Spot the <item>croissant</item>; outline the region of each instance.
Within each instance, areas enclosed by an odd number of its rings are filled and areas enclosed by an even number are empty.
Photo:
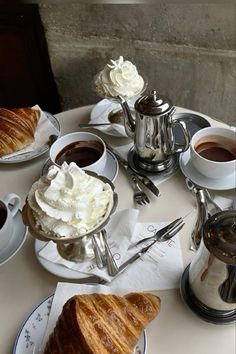
[[[29,107],[19,108],[10,109],[0,108],[0,157],[4,155],[18,151],[22,149],[26,146],[30,144],[34,141],[34,136],[36,129],[40,116],[40,111],[36,109]]]
[[[132,354],[137,343],[141,333],[146,325],[155,318],[160,309],[160,300],[157,296],[147,293],[131,293],[124,296],[98,294],[82,295],[77,295],[68,300],[64,306],[61,314],[59,317],[53,332],[49,338],[43,354]]]

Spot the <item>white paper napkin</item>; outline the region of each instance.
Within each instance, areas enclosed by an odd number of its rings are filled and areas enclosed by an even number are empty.
[[[49,242],[39,253],[39,256],[44,258],[49,261],[56,263],[90,276],[95,275],[109,283],[112,288],[120,287],[139,291],[148,290],[179,288],[179,279],[183,271],[183,266],[181,250],[178,235],[177,235],[169,241],[155,244],[142,258],[136,261],[115,278],[108,275],[106,267],[102,270],[97,268],[95,260],[91,260],[83,263],[75,263],[62,259],[57,252],[56,246],[53,242]],[[106,228],[108,235],[108,241],[111,251],[118,266],[128,259],[146,244],[127,250],[130,244],[142,238],[151,236],[159,229],[165,226],[168,222],[159,222],[137,223],[138,211],[133,209],[127,209],[114,214]]]
[[[46,115],[41,109],[38,105],[31,107],[40,110],[40,117],[37,126],[35,134],[35,139],[33,143],[27,146],[23,149],[14,153],[3,156],[2,159],[7,159],[18,155],[24,153],[30,152],[40,148],[47,144],[49,136],[54,134],[58,135],[58,131],[47,117]]]
[[[132,290],[143,290],[147,291],[158,290],[173,289],[179,287],[179,280],[183,270],[183,265],[181,249],[178,234],[170,240],[162,243],[157,243],[152,246],[147,253],[143,255],[140,259],[129,265],[127,269],[116,278],[110,279],[112,287],[127,287]],[[145,237],[152,236],[155,232],[168,224],[167,222],[150,222],[148,223],[138,223],[135,228],[134,234],[132,240],[134,242]],[[128,259],[141,248],[148,244],[143,244],[138,246],[133,249],[127,251],[125,255],[118,263],[119,266],[126,260]]]
[[[111,289],[110,287],[102,285],[86,285],[82,284],[62,283],[58,283],[53,299],[52,305],[47,325],[41,347],[38,354],[42,353],[48,339],[50,333],[52,333],[55,326],[58,318],[61,313],[63,306],[68,299],[75,295],[80,294],[88,294],[95,293],[112,294],[123,295],[129,292],[130,290],[117,288],[118,289]]]

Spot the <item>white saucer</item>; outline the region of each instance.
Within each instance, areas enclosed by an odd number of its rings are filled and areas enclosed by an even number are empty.
[[[7,246],[7,247],[2,250],[0,250],[0,265],[2,265],[12,258],[22,246],[26,238],[27,228],[23,223],[22,220],[21,211],[19,210],[13,219],[14,221],[13,230],[13,234]]]
[[[35,241],[35,250],[36,256],[39,262],[46,270],[55,275],[66,279],[87,279],[91,284],[91,281],[89,281],[90,276],[68,268],[62,265],[51,262],[39,256],[39,254],[38,254],[42,248],[46,246],[47,242],[41,241],[37,239]]]
[[[104,99],[95,104],[95,105],[91,111],[89,124],[96,123],[110,123],[108,119],[108,116],[110,112],[117,109],[117,110],[121,110],[122,109],[120,104],[108,100],[108,99]],[[94,128],[99,130],[108,135],[119,137],[127,137],[124,126],[120,124],[113,124],[109,126],[104,126],[94,127]],[[132,107],[132,103],[129,103],[131,107]]]
[[[190,179],[196,184],[202,187],[215,190],[228,190],[236,188],[236,171],[232,174],[226,177],[218,179],[219,178],[210,178],[203,175],[199,172],[196,169],[192,164],[190,157],[190,149],[180,155],[179,164],[181,170],[184,175]]]
[[[107,161],[104,170],[101,174],[103,176],[107,178],[111,181],[114,182],[118,174],[119,169],[119,165],[117,160],[113,153],[109,150],[107,148]],[[41,176],[45,174],[50,166],[52,165],[52,162],[49,157],[44,163],[41,173]]]

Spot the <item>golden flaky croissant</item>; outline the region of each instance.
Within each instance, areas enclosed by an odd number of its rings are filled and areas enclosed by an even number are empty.
[[[18,151],[30,144],[34,141],[34,136],[35,132],[40,116],[40,111],[36,109],[29,107],[19,108],[10,109],[0,108],[0,156],[1,156]]]
[[[160,300],[157,296],[147,293],[131,293],[124,296],[98,294],[82,295],[75,296],[68,300],[64,306],[53,333],[51,334],[44,350],[44,354],[132,354],[142,331],[149,322],[154,319],[160,309]]]

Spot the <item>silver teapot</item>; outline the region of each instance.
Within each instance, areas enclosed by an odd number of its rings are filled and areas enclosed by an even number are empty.
[[[191,309],[202,318],[210,322],[218,324],[223,323],[228,323],[236,321],[236,210],[225,210],[217,213],[209,218],[205,223],[203,227],[203,236],[198,250],[190,265],[186,269],[183,274],[181,281],[181,292],[184,299]]]
[[[150,171],[163,171],[172,165],[174,154],[185,151],[188,149],[191,137],[186,127],[185,122],[180,119],[174,121],[172,118],[175,108],[167,98],[158,94],[157,91],[152,91],[150,95],[142,96],[136,101],[134,106],[135,110],[135,119],[132,115],[126,100],[120,96],[119,99],[125,116],[124,123],[126,132],[128,136],[134,139],[134,146],[138,159],[139,166],[145,170]],[[183,131],[184,141],[184,145],[175,143],[175,139],[173,133],[173,128],[175,125],[179,125]]]

